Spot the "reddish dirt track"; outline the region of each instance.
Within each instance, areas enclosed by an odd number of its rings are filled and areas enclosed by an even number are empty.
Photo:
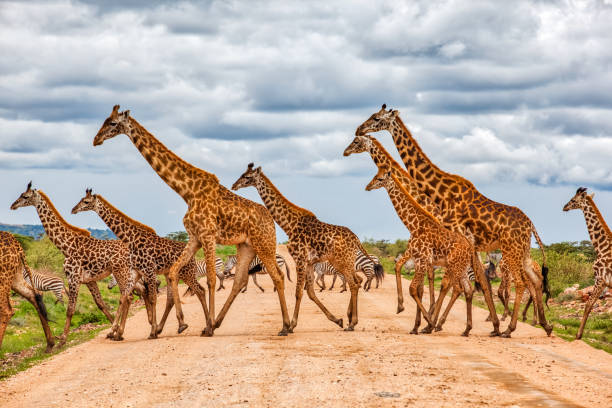
[[[554,337],[547,338],[543,330],[520,323],[512,339],[489,338],[490,324],[484,321],[487,314],[483,309],[474,308],[474,328],[469,338],[460,337],[465,323],[465,303],[458,301],[442,332],[431,335],[409,335],[414,316],[414,302],[406,295],[406,312],[396,316],[395,282],[388,275],[382,289],[360,292],[359,307],[360,319],[356,332],[344,332],[327,319],[305,295],[299,322],[294,334],[284,337],[275,336],[281,326],[280,308],[269,277],[259,276],[266,290],[263,294],[250,282],[248,293],[238,296],[223,325],[212,338],[199,337],[205,320],[195,297],[184,298],[184,313],[190,328],[180,335],[176,334],[177,324],[173,315],[159,340],[146,340],[149,330],[145,310],[140,311],[127,321],[125,341],[118,343],[104,339],[105,332],[93,340],[70,349],[34,367],[0,383],[0,407],[176,407],[213,406],[391,406],[472,407],[477,406],[608,407],[612,405],[612,357],[579,341],[570,343]],[[349,296],[336,290],[319,294],[323,302],[338,316],[346,314]],[[288,282],[286,294],[291,313],[294,301],[294,286]],[[218,311],[229,292],[218,292]]]

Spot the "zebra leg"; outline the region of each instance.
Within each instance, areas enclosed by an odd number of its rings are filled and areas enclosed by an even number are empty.
[[[256,278],[257,273],[255,273],[252,275],[254,284],[263,292],[264,292],[264,289],[259,285],[258,284]]]

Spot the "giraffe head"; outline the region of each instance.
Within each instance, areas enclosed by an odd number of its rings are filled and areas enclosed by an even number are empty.
[[[377,174],[373,178],[368,184],[365,189],[369,191],[376,189],[383,188],[391,187],[394,182],[391,173],[390,168],[385,166],[381,166],[378,170]]]
[[[10,207],[11,210],[16,210],[17,208],[29,206],[37,206],[37,205],[41,199],[40,195],[36,189],[32,189],[32,182],[30,181],[27,186],[27,189],[19,197]]]
[[[115,105],[110,115],[104,122],[94,139],[93,144],[95,146],[101,145],[106,140],[114,137],[120,134],[129,134],[130,130],[129,117],[131,111],[127,110],[119,113],[119,105]]]
[[[590,195],[587,194],[587,189],[583,187],[578,188],[574,197],[563,207],[563,211],[567,211],[575,209],[583,209],[590,205],[587,200],[589,196],[591,199],[594,197],[594,193]]]
[[[357,135],[364,135],[367,133],[371,133],[389,129],[391,125],[395,120],[399,113],[397,110],[390,109],[386,111],[386,104],[383,104],[381,109],[373,114],[364,122],[358,127],[355,133]]]
[[[85,195],[74,207],[71,212],[72,214],[76,214],[80,212],[87,211],[96,211],[96,206],[98,202],[96,195],[92,194],[92,189],[88,188],[90,189],[86,189]]]
[[[254,164],[249,162],[247,169],[233,185],[231,190],[236,190],[247,187],[252,186],[256,186],[258,180],[262,173],[261,167],[253,168]]]
[[[343,155],[348,156],[354,153],[360,153],[370,151],[372,144],[372,137],[368,134],[364,134],[362,135],[357,135],[344,151]]]

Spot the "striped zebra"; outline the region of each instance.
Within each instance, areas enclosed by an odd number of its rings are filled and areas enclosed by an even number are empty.
[[[216,274],[220,282],[219,288],[217,290],[225,289],[223,285],[223,281],[225,277],[223,273],[223,267],[224,265],[222,260],[218,256],[215,259],[215,266]],[[204,258],[195,260],[196,266],[196,280],[202,278],[200,277],[206,276],[206,262]],[[183,296],[192,296],[193,294],[190,288],[189,288],[184,292]]]
[[[258,274],[266,274],[265,268],[260,258],[256,255],[251,262],[248,269],[248,275],[252,277],[254,284],[264,293],[264,289],[257,283],[256,276]],[[230,273],[237,263],[237,259],[236,255],[232,255],[227,258],[225,265],[224,272],[226,277],[233,276]],[[276,260],[277,264],[281,271],[284,265],[286,274],[288,280],[292,281],[290,277],[290,271],[287,263],[281,255],[277,253],[276,256]],[[242,292],[242,294],[246,292],[248,285],[248,278],[247,282]]]
[[[364,254],[359,250],[355,259],[355,270],[364,274],[366,278],[363,287],[366,292],[371,288],[371,283],[374,278],[376,279],[376,288],[378,288],[380,283],[384,278],[384,270],[379,260],[376,256]],[[330,291],[333,287],[337,276],[341,277],[343,284],[343,288],[342,292],[346,290],[346,283],[343,275],[338,272],[332,265],[327,262],[316,263],[314,267],[316,277],[315,281],[322,291],[325,287],[324,275],[330,275],[334,276]]]
[[[134,285],[133,289],[133,293],[137,295],[141,298],[144,296],[145,290],[144,282],[142,276]],[[111,274],[110,277],[111,278],[108,283],[107,287],[109,290],[116,286],[118,283],[114,275]],[[161,282],[158,278],[156,281],[156,289],[158,293],[160,292],[159,287],[160,289]]]
[[[376,288],[378,288],[380,283],[384,278],[384,270],[379,260],[376,256],[363,254],[361,251],[358,251],[355,260],[355,270],[361,272],[365,275],[366,279],[364,283],[363,287],[365,291],[370,291],[371,283],[374,278],[376,279]]]
[[[320,287],[320,291],[323,291],[325,288],[325,284],[324,275],[333,276],[332,284],[328,290],[332,290],[335,284],[336,278],[340,278],[342,282],[342,288],[341,293],[347,290],[345,277],[334,268],[329,262],[326,261],[324,262],[314,264],[315,282]]]
[[[22,272],[24,280],[28,285],[33,286],[36,290],[45,291],[51,291],[56,298],[56,303],[61,302],[63,305],[63,296],[62,291],[65,291],[66,288],[64,282],[61,278],[44,273],[42,273],[32,270],[31,272],[33,283],[31,282],[27,269],[24,268]]]

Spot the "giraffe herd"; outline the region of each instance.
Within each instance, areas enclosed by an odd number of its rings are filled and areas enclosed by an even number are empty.
[[[373,272],[368,276],[367,291],[373,277],[382,278],[380,262],[366,252],[358,238],[349,228],[325,223],[313,213],[289,201],[263,172],[251,162],[233,185],[232,191],[254,186],[264,205],[243,198],[222,185],[214,174],[191,165],[172,152],[125,111],[120,112],[117,104],[94,138],[93,145],[98,146],[118,135],[125,134],[161,179],[183,198],[188,207],[182,221],[190,238],[186,244],[159,237],[153,229],[127,216],[90,188],[72,210],[73,214],[85,211],[95,211],[116,236],[118,240],[99,240],[65,220],[44,192],[33,188],[31,182],[10,208],[34,206],[48,237],[65,257],[64,272],[68,281],[66,321],[58,342],[61,347],[66,341],[80,285],[85,283],[100,309],[112,323],[108,338],[122,341],[133,289],[143,297],[151,330],[149,338],[158,338],[172,308],[176,309],[179,334],[188,327],[184,319],[178,289],[178,280],[183,280],[200,301],[206,323],[201,335],[211,337],[220,326],[237,295],[246,287],[253,263],[272,278],[279,300],[282,318],[281,337],[293,333],[297,325],[301,301],[304,290],[330,321],[344,328],[344,318],[333,315],[317,297],[313,283],[328,273],[340,276],[350,292],[345,331],[353,331],[358,323],[358,294],[363,279],[356,272],[367,263]],[[383,107],[356,128],[354,139],[344,151],[344,156],[368,152],[378,171],[365,190],[385,188],[397,214],[410,233],[406,252],[396,259],[397,313],[404,311],[401,272],[402,267],[410,258],[416,270],[408,291],[417,305],[413,334],[419,334],[422,316],[427,323],[420,333],[430,333],[441,329],[456,299],[463,293],[466,300],[466,327],[462,335],[468,336],[472,326],[472,278],[483,292],[493,328],[491,336],[509,337],[516,328],[521,300],[526,289],[534,308],[534,317],[549,336],[552,329],[545,316],[543,294],[548,295],[548,273],[542,242],[532,222],[520,209],[492,201],[483,195],[465,178],[444,172],[429,159],[400,118],[399,111]],[[32,283],[32,276],[21,247],[12,235],[0,231],[0,346],[8,322],[13,313],[9,298],[12,289],[33,304],[39,315],[47,341],[47,352],[54,347],[55,340],[50,330],[42,297]],[[586,189],[580,188],[562,210],[582,209],[597,256],[594,266],[595,288],[587,303],[577,338],[582,336],[585,324],[593,304],[605,287],[612,287],[611,232]],[[217,244],[236,245],[234,284],[220,312],[215,314],[216,275],[224,277],[214,251]],[[291,319],[285,297],[284,276],[277,262],[275,222],[289,237],[287,248],[296,265],[295,305]],[[503,257],[498,264],[502,279],[498,295],[504,305],[503,320],[511,313],[511,321],[501,333],[490,284],[477,252],[501,250]],[[120,297],[118,309],[114,317],[100,295],[96,282],[112,274],[119,287]],[[158,324],[156,313],[157,275],[165,275],[168,283],[165,312]],[[389,131],[403,163],[399,165],[371,133]],[[438,300],[434,290],[434,265],[445,268]],[[542,252],[543,262],[541,268],[530,256],[532,234]],[[429,309],[422,302],[426,275],[429,283]],[[198,283],[199,271],[205,271],[208,289],[208,303],[205,288]],[[196,265],[194,255],[201,247],[204,253],[203,265]],[[509,289],[512,284],[516,288],[513,309],[509,305]],[[441,316],[444,299],[451,288],[452,296]]]

